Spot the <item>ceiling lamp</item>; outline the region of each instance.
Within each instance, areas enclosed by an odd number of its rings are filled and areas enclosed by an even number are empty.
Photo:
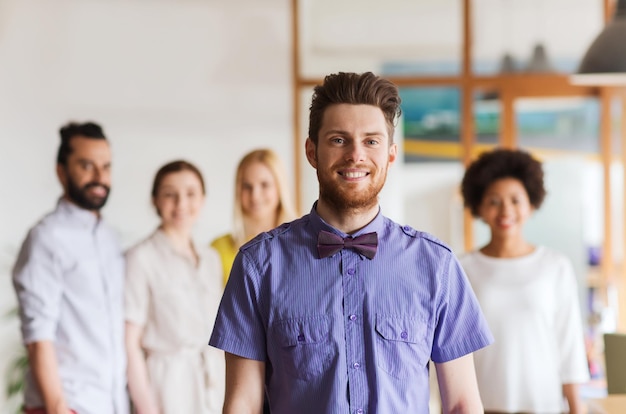
[[[595,39],[587,51],[579,67],[577,74],[572,75],[570,80],[573,84],[582,85],[613,86],[626,86],[626,0],[618,0],[617,7],[614,18],[605,27]]]
[[[530,60],[526,68],[526,72],[531,73],[549,73],[554,71],[548,57],[547,52],[545,46],[541,43],[537,43],[534,47],[532,55]]]
[[[517,68],[516,69],[517,65],[512,55],[508,53],[505,53],[501,58],[499,71],[503,74],[510,74],[516,72]]]

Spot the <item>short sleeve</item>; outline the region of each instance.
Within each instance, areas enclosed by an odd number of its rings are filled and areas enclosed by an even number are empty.
[[[209,344],[230,353],[249,359],[261,361],[266,361],[266,329],[258,307],[259,289],[259,270],[253,263],[245,251],[241,251],[236,257],[218,311],[216,320]]]
[[[131,322],[140,326],[144,326],[147,320],[149,308],[149,275],[147,267],[141,259],[141,249],[136,248],[131,250],[126,253],[125,289],[124,294],[124,304],[125,320]]]
[[[437,313],[437,320],[431,358],[436,363],[446,362],[473,352],[491,344],[494,340],[477,300],[464,272],[455,256],[449,253],[447,266],[445,266],[446,272],[441,279],[441,295]]]
[[[18,300],[23,340],[25,344],[42,340],[54,340],[59,318],[61,301],[63,292],[63,273],[59,258],[55,254],[54,241],[51,233],[40,228],[36,228],[30,231],[22,246],[13,270],[13,282]]]
[[[589,378],[582,324],[581,312],[579,304],[577,284],[576,277],[571,262],[564,257],[559,267],[561,274],[558,279],[559,285],[555,291],[559,294],[555,328],[556,336],[559,340],[560,352],[560,359],[559,364],[562,384],[586,382]]]

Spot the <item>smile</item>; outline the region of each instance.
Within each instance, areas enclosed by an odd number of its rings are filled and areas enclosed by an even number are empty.
[[[343,177],[350,178],[360,178],[364,177],[369,174],[366,172],[344,172],[339,174],[343,176]]]
[[[101,186],[93,186],[88,189],[88,191],[99,196],[103,196],[107,194],[107,190],[105,187]]]

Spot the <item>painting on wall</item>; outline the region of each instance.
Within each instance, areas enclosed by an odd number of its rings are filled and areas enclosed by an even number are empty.
[[[435,87],[423,88],[400,88],[400,94],[402,101],[405,162],[451,161],[457,161],[462,157],[460,137],[461,119],[460,110],[461,94],[458,88],[450,87]],[[500,122],[498,102],[490,101],[480,105],[475,105],[474,123],[476,143],[481,145],[492,146],[497,144]]]
[[[599,124],[599,102],[593,98],[543,98],[541,99],[518,99],[515,104],[515,113],[519,146],[535,152],[544,153],[575,152],[583,154],[597,154],[599,150],[598,138]],[[419,88],[400,88],[400,94],[402,101],[405,162],[458,161],[462,156],[460,139],[461,117],[461,94],[458,88],[450,87],[423,87]],[[490,147],[498,144],[502,113],[501,106],[497,96],[492,93],[477,93],[474,97],[474,121],[475,141],[479,146]]]

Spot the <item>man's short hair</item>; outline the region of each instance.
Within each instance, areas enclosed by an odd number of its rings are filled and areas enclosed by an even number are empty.
[[[362,104],[371,105],[380,108],[384,115],[389,135],[389,143],[393,143],[393,138],[396,120],[401,115],[400,98],[397,86],[390,81],[368,72],[362,74],[339,72],[325,77],[323,84],[315,87],[310,108],[308,137],[317,145],[319,136],[318,136],[322,123],[325,110],[331,105],[344,103],[357,105]]]
[[[57,155],[57,164],[63,165],[67,165],[67,160],[72,151],[72,148],[70,144],[71,139],[78,136],[94,139],[101,139],[106,140],[106,137],[101,126],[93,122],[80,123],[70,122],[60,128],[60,137],[61,141]]]

